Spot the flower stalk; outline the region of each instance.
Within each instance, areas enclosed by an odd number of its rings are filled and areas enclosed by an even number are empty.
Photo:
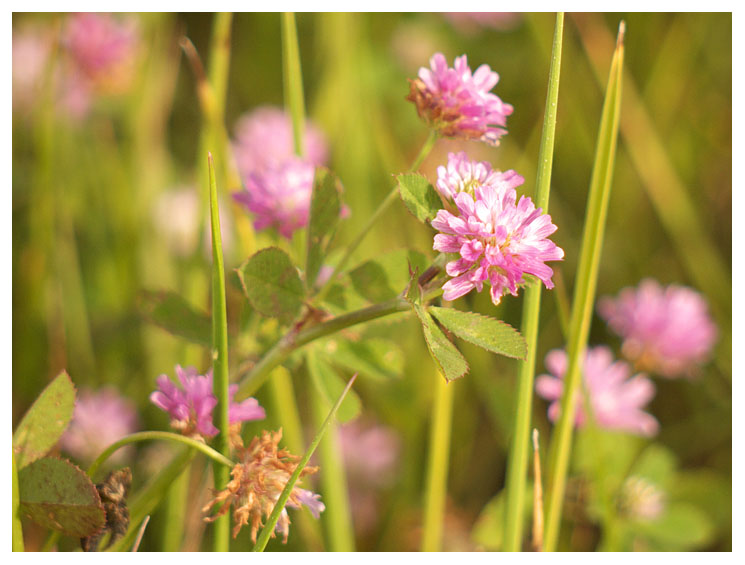
[[[421,550],[429,552],[442,550],[442,536],[446,502],[453,404],[453,385],[438,374],[436,379],[434,403],[432,410],[432,420],[430,424],[430,437],[424,512],[424,530],[422,540]]]

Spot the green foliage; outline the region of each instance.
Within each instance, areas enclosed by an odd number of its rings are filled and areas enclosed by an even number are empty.
[[[494,353],[517,359],[525,359],[527,352],[527,344],[519,332],[504,322],[493,318],[476,313],[460,311],[452,308],[445,308],[430,306],[428,310],[442,325],[455,335],[467,341]]]
[[[425,255],[416,251],[404,249],[398,249],[366,262],[352,270],[349,274],[353,287],[358,294],[373,303],[380,302],[394,298],[402,292],[411,279],[410,271],[418,269],[420,273],[427,267],[428,262]]]
[[[259,251],[246,261],[237,271],[246,296],[251,304],[257,311],[266,316],[278,318],[281,323],[288,324],[294,320],[302,307],[305,296],[303,285],[296,268],[292,263],[290,257],[282,250],[276,247],[269,247]]]
[[[305,277],[306,287],[309,289],[313,287],[334,234],[341,210],[341,183],[335,175],[325,168],[317,167],[315,174],[310,209],[307,239],[307,256]]]
[[[446,380],[451,381],[462,377],[469,372],[469,368],[468,363],[450,340],[443,333],[429,314],[421,305],[412,305],[421,323],[426,343],[431,355],[436,362]]]
[[[630,474],[645,478],[666,491],[676,471],[677,464],[675,457],[670,450],[660,445],[652,444],[643,451],[635,462]]]
[[[435,217],[438,211],[443,208],[443,203],[435,189],[423,175],[415,173],[398,174],[398,187],[400,196],[410,213],[416,217],[419,221],[429,224]]]
[[[75,388],[67,373],[63,371],[45,388],[27,412],[13,435],[13,451],[16,456],[16,463],[19,471],[34,461],[44,456],[57,442],[64,432],[73,414],[75,403]]]
[[[139,308],[143,316],[151,322],[172,334],[188,341],[208,348],[212,346],[212,331],[210,317],[205,313],[195,308],[179,295],[171,291],[143,291],[140,296]]]
[[[19,471],[20,508],[23,514],[43,526],[73,537],[86,537],[98,531],[105,524],[105,512],[95,487],[86,474],[70,462],[60,459],[45,457],[33,462]]]
[[[506,491],[502,490],[487,503],[482,510],[471,532],[471,539],[485,550],[490,551],[502,551],[504,542],[504,524],[506,513]],[[523,503],[522,512],[522,530],[529,525],[533,509],[533,495],[532,490],[533,486],[531,482],[526,482],[524,495],[521,499]]]
[[[711,521],[696,507],[690,504],[674,502],[668,505],[663,515],[658,519],[637,521],[634,525],[634,532],[647,543],[642,543],[640,548],[662,551],[687,551],[703,547],[711,540],[713,532]]]
[[[363,376],[382,381],[400,377],[404,367],[404,358],[403,351],[392,341],[380,338],[365,338],[358,341],[354,341],[347,339],[330,338],[318,347],[318,352],[323,355],[329,362],[352,371],[358,371]]]
[[[323,357],[317,354],[315,347],[308,350],[306,357],[307,367],[313,383],[320,395],[331,405],[335,398],[338,398],[344,389],[346,384],[332,367],[327,363]],[[346,397],[338,409],[337,417],[342,423],[356,418],[361,413],[361,402],[359,397],[355,392],[350,390]]]

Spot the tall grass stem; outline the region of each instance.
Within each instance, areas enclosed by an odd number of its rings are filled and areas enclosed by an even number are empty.
[[[432,552],[441,551],[447,493],[447,487],[452,419],[454,386],[438,374],[436,380],[434,401],[430,426],[429,454],[427,464],[427,475],[424,508],[424,516],[423,533],[421,551]]]
[[[526,360],[520,363],[518,378],[518,391],[514,430],[508,462],[506,516],[504,522],[505,551],[520,551],[523,535],[522,511],[524,504],[526,479],[529,451],[534,382],[542,285],[534,285],[525,290],[521,331],[527,343],[528,351]],[[535,205],[548,212],[558,99],[561,62],[564,13],[558,12],[556,18],[543,127],[538,158],[538,169],[535,193]]]

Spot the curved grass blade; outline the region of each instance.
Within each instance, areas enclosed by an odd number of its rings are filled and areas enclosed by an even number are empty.
[[[305,454],[299,462],[295,470],[288,481],[261,532],[253,549],[254,552],[262,552],[265,548],[276,525],[281,513],[285,506],[292,490],[300,475],[318,446],[326,431],[333,420],[336,413],[355,380],[358,374],[354,374],[350,379],[342,393],[332,408],[309,447]]]
[[[212,330],[213,340],[212,349],[214,386],[213,391],[217,401],[215,408],[215,424],[219,431],[216,439],[218,451],[225,455],[230,454],[229,413],[229,393],[228,341],[224,263],[223,256],[214,161],[212,155],[208,153],[209,185],[209,193],[211,220],[213,266],[212,271]],[[229,529],[229,512],[215,520],[214,551],[228,551],[230,535]],[[229,480],[229,469],[222,465],[214,464],[215,491],[219,491],[225,488]]]
[[[232,468],[235,464],[234,462],[217,451],[205,444],[204,442],[171,432],[155,431],[147,431],[132,434],[123,438],[112,444],[103,451],[90,466],[88,471],[88,475],[93,478],[100,467],[111,455],[121,448],[136,442],[155,440],[165,440],[184,444],[204,454],[220,464]]]

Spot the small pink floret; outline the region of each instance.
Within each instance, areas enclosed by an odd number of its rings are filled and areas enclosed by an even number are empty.
[[[197,435],[210,438],[216,435],[219,430],[212,424],[213,410],[217,403],[217,399],[213,393],[212,369],[205,376],[199,375],[197,369],[193,367],[182,368],[176,365],[176,373],[181,385],[181,389],[166,375],[159,376],[157,380],[158,389],[149,396],[152,402],[171,416],[171,425],[186,435]],[[233,397],[237,390],[237,385],[230,385],[229,390],[229,423],[265,419],[265,411],[253,397],[239,403],[233,402]]]

